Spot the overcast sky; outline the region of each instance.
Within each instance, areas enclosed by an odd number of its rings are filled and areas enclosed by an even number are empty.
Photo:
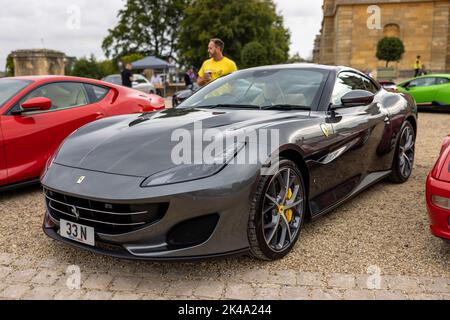
[[[6,56],[15,49],[46,48],[64,51],[67,55],[79,57],[87,56],[92,53],[99,58],[105,58],[101,46],[102,40],[107,34],[108,28],[114,27],[117,21],[117,12],[124,5],[125,0],[14,0],[0,0],[0,56],[0,70],[4,70]],[[298,52],[304,57],[311,57],[315,35],[319,32],[322,20],[321,1],[297,0],[275,0],[279,10],[285,18],[285,24],[291,31],[292,35],[291,54]]]

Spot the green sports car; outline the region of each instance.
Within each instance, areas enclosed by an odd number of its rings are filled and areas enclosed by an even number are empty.
[[[442,109],[450,110],[450,74],[433,74],[429,75],[423,76],[408,80],[402,83],[397,86],[397,91],[411,94],[415,99],[418,106],[437,110]]]

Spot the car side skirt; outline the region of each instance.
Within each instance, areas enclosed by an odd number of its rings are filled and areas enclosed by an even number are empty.
[[[314,220],[324,215],[329,213],[353,198],[365,190],[379,182],[384,179],[390,175],[392,171],[388,170],[389,171],[376,172],[368,174],[358,185],[352,192],[347,195],[331,206],[317,213],[311,212],[311,219]]]

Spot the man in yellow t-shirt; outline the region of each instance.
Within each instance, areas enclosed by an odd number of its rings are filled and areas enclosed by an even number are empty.
[[[224,44],[223,40],[217,39],[212,39],[208,46],[208,51],[210,59],[205,61],[202,66],[198,74],[199,76],[197,81],[200,86],[205,85],[215,80],[220,77],[227,75],[234,72],[238,70],[238,69],[234,61],[223,56]]]

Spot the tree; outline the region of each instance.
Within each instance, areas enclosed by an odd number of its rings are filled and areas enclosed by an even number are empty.
[[[118,71],[117,65],[111,60],[107,60],[98,62],[93,54],[88,58],[84,57],[76,61],[70,74],[72,76],[82,77],[96,79],[101,79],[108,75],[117,73]]]
[[[266,49],[260,42],[256,41],[252,41],[244,46],[242,50],[241,57],[241,67],[246,68],[254,67],[268,64],[269,59],[268,58]]]
[[[13,58],[11,54],[10,53],[7,57],[6,64],[6,76],[9,77],[13,77],[15,74],[15,69],[14,62]]]
[[[291,63],[303,63],[308,62],[308,60],[301,57],[300,53],[298,52],[296,53],[292,56],[289,58],[288,62]]]
[[[386,69],[390,63],[389,62],[401,60],[405,50],[403,43],[400,38],[394,37],[385,37],[379,41],[377,47],[376,57],[380,60],[386,61]]]
[[[135,54],[131,54],[121,57],[121,61],[124,65],[128,63],[132,63],[139,60],[143,59],[146,56],[142,56],[144,55],[137,53],[133,53]]]
[[[175,58],[175,49],[178,37],[177,34],[179,25],[183,16],[183,12],[189,0],[127,0],[125,7],[119,11],[118,15],[119,21],[117,26],[108,30],[109,34],[103,41],[102,47],[108,57],[112,56],[115,60],[131,53],[139,53],[143,55],[153,55],[162,58]]]
[[[192,0],[191,5],[184,10],[185,17],[180,25],[178,54],[182,64],[187,65],[192,65],[200,67],[202,62],[207,58],[207,47],[209,39],[217,37],[222,39],[225,43],[225,55],[233,59],[241,67],[247,64],[249,60],[243,61],[243,50],[245,46],[249,45],[245,51],[246,58],[250,50],[255,50],[257,42],[265,48],[267,59],[264,63],[269,64],[283,63],[287,61],[290,41],[290,33],[284,26],[283,17],[277,14],[275,3],[271,0],[230,0],[226,1],[206,0]],[[258,59],[264,60],[264,54],[258,54]]]

